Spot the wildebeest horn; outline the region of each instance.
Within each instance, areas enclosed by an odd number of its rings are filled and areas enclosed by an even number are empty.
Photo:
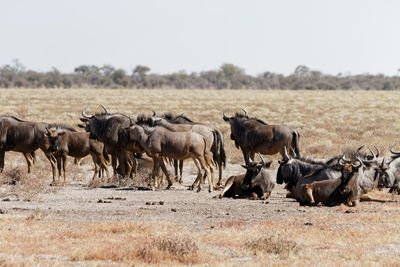
[[[152,117],[156,116],[156,113],[153,109],[152,114],[153,112]]]
[[[248,114],[246,110],[243,108],[241,108],[243,111],[245,115],[245,117],[249,118],[248,117]]]
[[[88,118],[89,119],[93,117],[93,115],[90,116],[86,114],[86,109],[87,111],[88,106],[85,106],[83,110],[82,109],[82,113],[81,113],[84,118]]]
[[[226,121],[230,120],[231,118],[227,116],[226,117],[226,112],[223,112],[223,119]]]
[[[380,155],[380,151],[376,145],[374,145],[375,148],[377,152],[376,157],[379,157]]]
[[[352,164],[353,167],[356,168],[360,167],[362,164],[362,162],[359,157],[356,157],[356,158],[358,162],[358,164],[356,165]]]
[[[381,166],[384,166],[385,162],[385,157],[383,157],[382,161]]]
[[[365,145],[366,144],[364,144],[360,146],[357,150],[358,153]]]
[[[294,158],[297,158],[297,155],[294,149],[292,148],[294,147],[290,147],[290,149],[292,153]]]
[[[375,161],[376,161],[376,156],[374,152],[369,148],[368,148],[373,158],[369,160],[363,160],[361,161],[365,164],[367,163],[371,163]]]
[[[290,156],[288,154],[286,144],[284,147],[284,155],[283,160],[285,161],[289,161],[290,160]]]
[[[258,154],[262,163],[262,166],[266,166],[264,165],[266,164],[261,154],[258,152]]]
[[[339,161],[339,165],[342,166],[344,166],[345,161],[347,163],[351,162],[352,161],[346,158],[346,154],[347,150],[342,156]]]
[[[106,114],[110,114],[106,108],[105,107],[105,106],[101,105],[103,104],[100,104],[103,109],[106,113]]]
[[[390,149],[390,152],[393,154],[399,155],[400,153],[400,151],[394,151],[393,149],[397,144],[398,143],[394,144]]]

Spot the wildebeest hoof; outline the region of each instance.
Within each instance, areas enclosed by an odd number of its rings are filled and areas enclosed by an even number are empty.
[[[188,190],[193,190],[193,186],[190,186],[189,185]]]
[[[199,192],[203,189],[201,187],[198,187],[197,192]]]

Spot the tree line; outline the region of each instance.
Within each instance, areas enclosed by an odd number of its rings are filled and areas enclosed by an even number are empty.
[[[297,66],[292,74],[286,75],[267,71],[256,76],[246,74],[244,69],[232,64],[226,63],[215,70],[189,73],[182,71],[170,74],[159,74],[151,73],[149,67],[141,65],[136,66],[129,74],[123,69],[119,69],[109,65],[98,66],[92,65],[82,65],[75,68],[73,73],[62,73],[54,67],[45,73],[27,69],[17,60],[13,60],[11,64],[7,64],[0,67],[0,88],[117,88],[144,88],[151,89],[155,88],[198,89],[280,89],[297,90],[301,89],[314,90],[334,90],[338,89],[349,90],[361,89],[366,90],[392,90],[400,88],[400,76],[386,76],[382,74],[373,75],[369,74],[352,75],[340,73],[336,75],[325,74],[316,70],[312,70],[306,66],[302,65]]]

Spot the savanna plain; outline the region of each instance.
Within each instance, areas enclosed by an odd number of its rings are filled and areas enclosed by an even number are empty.
[[[282,185],[277,185],[268,200],[222,199],[212,198],[220,192],[208,193],[206,189],[198,193],[186,190],[195,177],[195,167],[190,163],[185,163],[183,185],[175,184],[171,190],[147,190],[146,175],[139,175],[133,179],[115,180],[110,182],[92,181],[93,165],[88,157],[81,166],[73,165],[71,158],[67,170],[67,182],[63,185],[51,186],[51,167],[41,151],[37,151],[37,160],[32,174],[28,175],[25,160],[20,153],[6,152],[5,170],[0,175],[0,266],[120,266],[145,265],[168,266],[190,265],[229,266],[302,265],[398,265],[400,261],[400,214],[399,197],[380,190],[374,194],[394,201],[386,203],[361,202],[358,209],[317,206],[300,206],[295,200],[285,198],[286,192]],[[244,173],[242,155],[230,139],[230,126],[221,118],[224,111],[231,116],[245,108],[251,117],[256,117],[270,124],[286,124],[300,132],[299,148],[302,156],[324,158],[339,155],[347,148],[356,148],[363,144],[380,148],[382,156],[390,157],[389,148],[399,140],[400,126],[398,115],[400,91],[278,91],[256,90],[149,90],[77,89],[0,89],[0,113],[15,116],[23,120],[64,123],[76,127],[83,107],[89,105],[88,112],[101,111],[99,104],[103,104],[112,113],[123,113],[134,118],[141,112],[150,115],[153,110],[160,114],[166,112],[183,113],[192,120],[210,124],[223,132],[228,159],[224,180],[233,175]],[[274,181],[280,155],[264,156],[273,162],[270,173]]]

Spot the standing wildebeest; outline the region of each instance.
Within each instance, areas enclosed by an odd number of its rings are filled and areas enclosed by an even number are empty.
[[[196,133],[200,135],[204,138],[206,145],[206,153],[214,156],[217,152],[213,149],[217,139],[215,137],[215,131],[209,127],[204,125],[194,124],[195,125],[187,124],[175,124],[171,123],[164,119],[159,117],[147,117],[142,114],[137,117],[137,124],[141,125],[154,126],[160,126],[165,128],[171,131],[178,132],[187,132]],[[212,184],[214,187],[214,171],[213,166],[210,166],[211,178]],[[182,183],[182,176],[179,182]],[[209,173],[204,173],[205,175]]]
[[[198,175],[195,183],[199,182],[198,191],[200,191],[202,187],[202,172],[203,170],[208,178],[210,193],[213,189],[213,187],[209,171],[209,166],[212,160],[206,148],[206,141],[201,135],[191,132],[174,132],[164,127],[157,126],[153,127],[149,127],[145,125],[135,125],[130,128],[129,136],[131,141],[136,142],[144,149],[147,154],[153,158],[154,166],[152,176],[154,187],[158,186],[157,176],[160,165],[165,174],[168,182],[168,189],[173,185],[163,160],[165,157],[178,160],[192,158],[194,161],[198,170]],[[199,167],[197,163],[201,164]]]
[[[261,199],[265,200],[269,197],[275,185],[271,180],[267,171],[262,168],[269,168],[272,162],[272,161],[266,163],[260,154],[259,154],[261,161],[260,163],[252,162],[248,165],[241,165],[247,170],[245,174],[235,176],[231,176],[226,182],[222,193],[216,196],[216,198],[230,197],[234,197],[256,199]]]
[[[221,185],[222,177],[222,171],[223,167],[226,167],[226,155],[224,147],[223,136],[221,132],[211,127],[201,123],[194,122],[182,114],[180,115],[174,115],[171,113],[165,113],[162,117],[169,122],[175,124],[201,125],[208,127],[212,130],[213,134],[213,140],[212,147],[213,159],[218,167],[219,171],[219,177],[217,185]],[[179,161],[180,180],[178,181],[182,182],[183,161]],[[178,162],[174,160],[175,174],[178,178]],[[153,117],[156,115],[153,113]]]
[[[0,170],[3,170],[4,166],[4,157],[6,151],[14,151],[23,153],[26,159],[28,166],[28,173],[30,173],[33,165],[33,157],[31,156],[34,151],[40,148],[49,160],[52,168],[53,179],[53,183],[55,183],[56,169],[56,161],[49,150],[50,145],[46,136],[48,128],[55,125],[41,122],[37,122],[23,121],[17,118],[10,116],[0,117]],[[74,130],[66,126],[60,126],[67,130]]]
[[[131,168],[130,153],[133,153],[121,144],[121,134],[123,134],[124,129],[129,128],[133,123],[130,117],[122,114],[110,114],[106,108],[102,105],[105,113],[90,115],[86,114],[87,106],[82,110],[82,116],[81,121],[85,123],[85,128],[87,132],[90,132],[90,138],[99,140],[104,143],[106,150],[111,156],[114,175],[119,173],[123,176],[128,176]],[[117,172],[117,162],[119,163]]]
[[[95,168],[93,179],[94,179],[101,169],[105,169],[108,178],[109,178],[108,163],[108,156],[105,152],[103,143],[97,140],[89,138],[90,134],[91,133],[66,131],[55,127],[48,129],[47,137],[49,138],[50,146],[49,150],[54,153],[54,155],[57,159],[59,178],[61,175],[61,162],[64,175],[64,183],[66,179],[67,156],[78,158],[84,157],[90,154],[92,157]]]
[[[259,152],[262,154],[272,155],[280,152],[283,158],[284,154],[284,146],[288,148],[292,147],[297,155],[299,155],[298,142],[299,136],[298,132],[287,126],[283,125],[268,125],[259,119],[249,118],[245,110],[244,116],[243,114],[236,113],[234,117],[227,117],[224,111],[223,115],[223,119],[231,124],[231,139],[234,140],[236,147],[241,149],[247,166],[249,163],[249,159],[254,160],[254,153]]]

